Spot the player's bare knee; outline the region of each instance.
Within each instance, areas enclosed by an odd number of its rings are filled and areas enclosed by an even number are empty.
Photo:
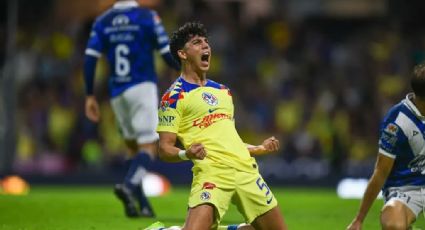
[[[407,225],[406,221],[403,215],[400,215],[400,212],[396,207],[388,205],[390,206],[385,206],[381,214],[380,222],[383,230],[406,230],[408,226]]]
[[[399,222],[401,221],[390,220],[386,219],[388,220],[384,221],[381,220],[381,225],[383,230],[407,230],[408,228],[408,227],[405,222],[406,221]]]

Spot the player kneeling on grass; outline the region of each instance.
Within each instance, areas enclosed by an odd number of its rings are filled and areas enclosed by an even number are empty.
[[[163,96],[159,111],[159,122],[157,130],[160,136],[159,147],[159,155],[161,159],[170,162],[178,162],[184,160],[193,160],[193,180],[188,204],[189,208],[184,227],[185,230],[217,229],[221,220],[231,203],[235,204],[247,223],[251,224],[255,229],[274,230],[287,229],[275,198],[273,194],[259,173],[257,163],[251,155],[278,151],[280,142],[273,137],[266,139],[260,146],[254,146],[243,143],[235,127],[233,102],[230,90],[225,86],[208,79],[206,74],[210,66],[211,52],[207,37],[207,33],[203,25],[199,23],[187,23],[171,35],[170,47],[173,56],[181,63],[182,69],[181,75]],[[175,146],[178,137],[186,150],[181,150]]]
[[[400,229],[408,229],[425,208],[425,123],[425,63],[415,67],[411,81],[411,86],[414,92],[408,94],[405,99],[391,108],[385,117],[381,125],[379,145],[379,152],[374,172],[370,180],[360,206],[360,210],[352,222],[347,228],[347,230],[360,230],[364,219],[377,196],[381,187],[385,198],[385,204],[382,210],[380,218],[382,229],[387,230]]]

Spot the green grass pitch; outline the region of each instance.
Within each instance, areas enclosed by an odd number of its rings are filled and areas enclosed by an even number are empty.
[[[182,224],[186,213],[186,204],[189,188],[174,188],[167,196],[156,198],[150,198],[157,213],[157,219],[131,219],[124,217],[122,206],[112,193],[112,187],[55,187],[33,186],[29,194],[24,196],[18,196],[0,195],[0,230],[98,230],[143,229],[150,224],[158,220],[169,226]],[[289,229],[296,230],[333,230],[344,229],[354,216],[359,204],[359,200],[343,200],[336,197],[335,190],[329,189],[297,188],[281,188],[272,186],[275,195],[279,202]],[[364,224],[364,230],[380,229],[378,217],[383,200],[377,200],[372,208]],[[226,214],[222,224],[241,223],[243,219],[233,205]],[[425,222],[422,215],[415,224],[415,229],[425,229]]]

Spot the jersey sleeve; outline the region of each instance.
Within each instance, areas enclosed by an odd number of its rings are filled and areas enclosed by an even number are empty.
[[[162,98],[160,103],[160,107],[158,113],[158,121],[157,132],[167,132],[178,133],[179,128],[181,120],[181,111],[182,107],[180,102],[178,106],[177,103],[178,98],[174,98],[173,96],[170,96],[170,92],[167,92]]]
[[[402,153],[402,148],[407,140],[407,138],[404,134],[401,128],[394,121],[388,120],[390,121],[384,121],[381,123],[379,143],[379,153],[385,155],[394,159],[399,155]]]
[[[99,22],[95,22],[92,27],[85,52],[86,55],[97,57],[97,58],[101,56],[104,46],[104,45],[101,38],[101,30]]]
[[[156,11],[151,11],[152,18],[153,22],[154,36],[154,40],[156,49],[158,49],[161,54],[166,54],[164,53],[170,52],[169,39],[169,38],[163,25],[160,16],[158,15]]]

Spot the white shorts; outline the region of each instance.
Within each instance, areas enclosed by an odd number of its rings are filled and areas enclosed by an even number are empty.
[[[396,200],[401,202],[411,209],[414,214],[415,214],[417,218],[418,216],[425,208],[425,186],[419,187],[421,186],[406,186],[402,187],[398,187],[388,188],[385,192],[384,196],[385,200],[385,204],[392,200]]]
[[[124,91],[123,93],[111,99],[111,105],[123,136],[127,140],[136,140],[138,144],[145,144],[154,142],[158,140],[159,136],[156,131],[158,120],[158,93],[156,84],[152,82],[144,82],[133,86]]]

